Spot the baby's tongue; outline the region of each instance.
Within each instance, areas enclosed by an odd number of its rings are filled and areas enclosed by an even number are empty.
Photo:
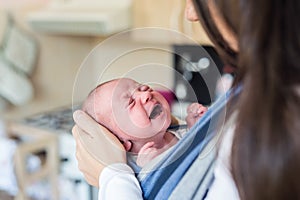
[[[154,119],[158,116],[160,116],[158,115],[162,112],[162,108],[160,104],[156,104],[158,105],[155,105],[151,113],[150,114],[149,119]]]

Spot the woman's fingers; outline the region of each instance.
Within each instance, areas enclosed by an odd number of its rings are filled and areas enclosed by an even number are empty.
[[[91,155],[100,162],[107,165],[115,163],[126,163],[126,154],[125,150],[123,146],[117,138],[109,131],[104,127],[99,124],[85,113],[86,112],[80,111],[75,111],[73,117],[74,115],[74,120],[78,126],[77,128],[78,136],[82,144]]]
[[[104,168],[109,165],[116,163],[126,163],[126,153],[123,146],[115,136],[105,128],[100,125],[85,113],[82,111],[76,111],[73,116],[76,123],[72,130],[73,135],[76,142],[76,157],[78,161],[78,167],[83,174],[85,178],[88,183],[94,186],[99,186],[98,180],[101,173]]]
[[[89,154],[83,146],[79,138],[79,134],[82,134],[82,130],[77,126],[75,125],[72,130],[72,132],[76,142],[76,156],[78,163],[78,167],[79,169],[83,174],[87,182],[92,185],[96,187],[98,187],[99,183],[98,184],[98,179],[101,172],[105,166],[104,166],[99,162],[92,157],[90,153]]]

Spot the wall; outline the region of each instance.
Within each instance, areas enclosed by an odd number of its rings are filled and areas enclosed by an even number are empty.
[[[165,28],[180,32],[181,33],[202,44],[212,44],[201,26],[198,22],[190,22],[185,18],[184,14],[185,0],[134,0],[133,15],[134,27],[143,27],[148,26],[152,27]],[[167,40],[169,38],[164,38]]]

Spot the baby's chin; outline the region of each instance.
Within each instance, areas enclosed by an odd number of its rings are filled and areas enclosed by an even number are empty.
[[[135,125],[135,130],[126,130],[124,129],[121,131],[126,139],[131,139],[140,140],[154,137],[158,135],[158,134],[165,133],[169,127],[171,123],[171,117],[167,116],[167,118],[165,118],[162,120],[153,120],[141,127],[142,126]]]

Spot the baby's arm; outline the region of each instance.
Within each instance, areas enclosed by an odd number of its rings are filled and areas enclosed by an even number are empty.
[[[137,165],[141,167],[145,166],[145,165],[161,153],[160,152],[157,148],[153,147],[154,146],[154,142],[148,142],[141,148],[138,154],[137,161]]]
[[[187,109],[187,115],[186,120],[188,128],[190,128],[197,122],[199,118],[201,118],[206,111],[207,111],[207,107],[206,107],[201,104],[197,103],[193,103],[189,105]]]

